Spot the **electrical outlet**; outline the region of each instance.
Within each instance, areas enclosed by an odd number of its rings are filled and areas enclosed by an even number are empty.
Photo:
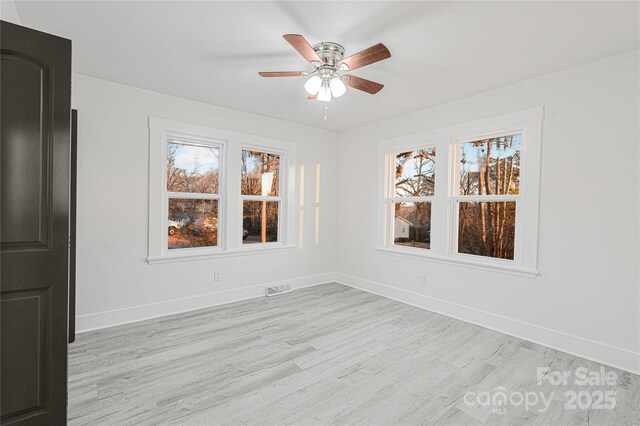
[[[219,270],[214,270],[213,273],[213,280],[216,281],[221,281],[221,274]]]
[[[426,286],[427,284],[427,276],[425,275],[421,275],[418,284],[421,286]]]

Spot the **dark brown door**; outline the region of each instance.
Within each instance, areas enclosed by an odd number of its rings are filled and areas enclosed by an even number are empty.
[[[1,320],[0,327],[1,360],[0,414],[2,424],[16,423],[57,425],[66,423],[69,254],[70,127],[71,41],[8,23],[0,22],[1,63],[0,68],[0,203]]]

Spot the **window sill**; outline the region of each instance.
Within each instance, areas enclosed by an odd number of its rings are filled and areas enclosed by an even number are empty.
[[[388,247],[377,247],[376,251],[381,252],[382,254],[429,261],[437,263],[488,271],[507,274],[529,278],[534,278],[539,274],[538,270],[508,265],[493,264],[478,262],[471,260],[445,256],[430,254],[432,253],[424,254],[408,250],[396,249]]]
[[[150,256],[146,258],[147,263],[151,265],[156,264],[181,262],[214,259],[252,255],[259,254],[275,253],[288,252],[293,250],[295,246],[269,246],[267,247],[249,247],[231,250],[203,253],[180,253],[161,256]]]

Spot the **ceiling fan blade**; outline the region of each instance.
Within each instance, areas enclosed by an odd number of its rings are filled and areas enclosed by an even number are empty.
[[[343,77],[348,77],[348,81],[345,81],[345,85],[353,88],[372,94],[376,94],[385,86],[382,84],[365,79],[355,76],[347,74]]]
[[[323,61],[317,54],[303,36],[296,34],[287,34],[282,37],[288,42],[309,62],[318,62],[323,63]]]
[[[339,66],[343,64],[347,66],[349,71],[357,69],[365,66],[391,57],[391,53],[384,44],[380,43],[352,55],[344,59],[336,64]]]
[[[263,77],[289,77],[302,76],[304,72],[298,71],[284,71],[280,72],[259,72],[259,75]]]
[[[317,95],[308,95],[307,99],[310,100],[315,100],[317,99]]]

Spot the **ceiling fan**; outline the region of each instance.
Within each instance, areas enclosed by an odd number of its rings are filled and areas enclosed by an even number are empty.
[[[325,102],[331,101],[332,97],[341,97],[346,91],[346,86],[372,94],[378,93],[384,85],[346,73],[371,64],[389,58],[391,55],[387,47],[380,43],[352,55],[344,59],[345,50],[341,45],[331,42],[322,42],[311,46],[302,35],[295,34],[287,34],[282,37],[288,42],[309,62],[316,68],[311,72],[302,71],[258,72],[261,77],[288,77],[311,76],[304,85],[305,89],[309,95],[307,99],[315,99]]]

